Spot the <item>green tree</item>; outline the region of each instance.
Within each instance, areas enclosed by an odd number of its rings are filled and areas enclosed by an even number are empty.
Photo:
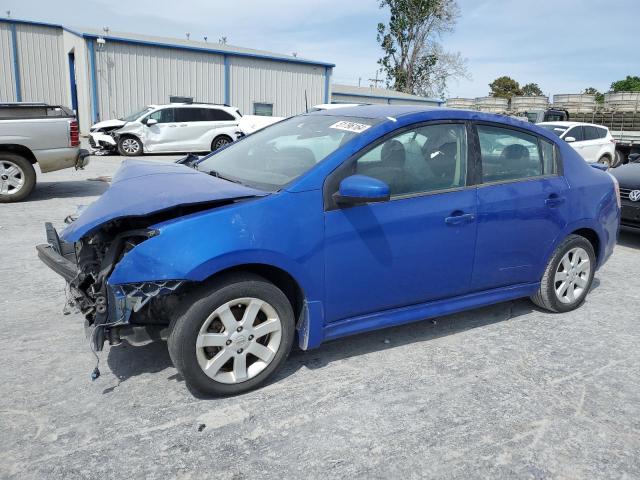
[[[489,95],[497,97],[505,98],[509,100],[515,95],[519,95],[522,93],[520,88],[519,83],[510,77],[506,76],[501,76],[493,81],[489,86],[491,91]]]
[[[521,89],[521,95],[528,96],[540,96],[544,94],[537,83],[529,83],[524,85]]]
[[[611,92],[634,91],[640,91],[640,77],[636,76],[628,76],[623,80],[616,81],[611,84]]]
[[[604,94],[598,91],[595,87],[589,87],[584,90],[584,94],[588,94],[595,95],[595,99],[597,103],[602,104],[604,103]]]
[[[438,41],[442,34],[452,32],[460,13],[455,0],[380,0],[380,8],[389,8],[390,16],[388,24],[378,23],[377,40],[383,51],[383,55],[378,62],[386,76],[387,86],[406,93],[445,97],[448,82],[454,78],[470,78],[466,66],[466,60],[462,58],[459,52],[446,52]]]

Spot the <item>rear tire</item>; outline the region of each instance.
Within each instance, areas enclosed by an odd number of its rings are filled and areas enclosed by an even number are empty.
[[[31,162],[22,156],[10,153],[0,153],[0,203],[18,202],[26,198],[34,189],[36,182],[36,172]]]
[[[211,150],[212,152],[224,147],[225,147],[233,142],[233,139],[226,135],[219,135],[212,141]]]
[[[571,234],[555,250],[544,272],[538,292],[530,299],[540,307],[553,312],[567,312],[578,308],[584,301],[592,285],[596,263],[596,256],[592,245],[587,239],[581,236]]]
[[[141,141],[135,137],[131,136],[127,136],[123,137],[120,137],[117,144],[119,155],[130,156],[138,156],[142,155],[143,151],[143,146]]]
[[[232,274],[208,283],[184,298],[184,309],[172,323],[168,343],[170,356],[175,366],[192,389],[208,395],[235,395],[261,386],[285,361],[292,347],[295,329],[293,309],[288,299],[280,289],[263,278],[252,274]]]
[[[614,164],[613,160],[607,155],[604,155],[599,158],[598,163],[605,165],[609,168],[613,168],[613,164]]]

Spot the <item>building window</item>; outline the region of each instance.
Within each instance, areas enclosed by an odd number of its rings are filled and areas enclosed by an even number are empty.
[[[273,104],[265,103],[254,103],[254,106],[253,111],[254,115],[263,116],[273,116]]]

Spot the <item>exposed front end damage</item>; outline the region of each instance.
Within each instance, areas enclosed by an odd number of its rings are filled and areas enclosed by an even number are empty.
[[[61,241],[51,224],[46,224],[48,244],[37,246],[39,257],[51,268],[65,278],[68,284],[66,311],[79,311],[85,317],[85,327],[94,351],[101,351],[106,340],[113,344],[121,343],[121,327],[134,325],[147,326],[151,325],[166,326],[170,320],[167,315],[172,309],[165,298],[162,307],[153,304],[160,297],[177,294],[184,282],[180,280],[168,280],[117,285],[110,285],[108,279],[116,264],[135,246],[156,235],[158,231],[148,228],[128,228],[141,221],[128,221],[113,222],[75,243]]]

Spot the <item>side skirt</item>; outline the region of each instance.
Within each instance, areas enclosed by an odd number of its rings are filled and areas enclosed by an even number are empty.
[[[342,320],[325,325],[323,332],[323,340],[325,341],[368,331],[390,327],[450,314],[462,311],[533,295],[539,287],[539,282],[529,284],[522,284],[469,294],[448,299],[436,301],[389,310]]]

